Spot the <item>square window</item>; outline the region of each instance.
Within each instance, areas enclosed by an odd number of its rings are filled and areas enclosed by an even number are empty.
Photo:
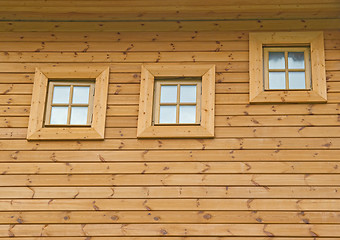
[[[322,32],[267,32],[265,33],[250,33],[249,40],[250,44],[249,48],[250,76],[250,103],[283,102],[299,103],[302,102],[327,102],[327,94],[325,72],[324,43]]]
[[[90,127],[92,122],[93,102],[95,90],[93,81],[74,81],[49,81],[48,92],[46,107],[44,126],[48,126],[50,127],[63,125],[68,126],[73,125],[86,126]]]
[[[200,109],[201,95],[201,78],[194,78],[191,80],[187,80],[187,78],[180,78],[175,80],[171,79],[155,79],[154,109],[153,110],[153,125],[170,124],[175,124],[179,125],[188,124],[200,124],[200,111],[196,109]]]
[[[214,137],[214,113],[215,91],[215,65],[193,65],[171,64],[150,64],[142,66],[142,73],[138,122],[137,137],[142,138],[153,138],[157,137],[168,138],[189,138],[193,137],[198,138]]]
[[[266,91],[275,90],[311,90],[310,63],[310,52],[309,47],[263,47],[264,59],[264,88]]]
[[[28,140],[50,140],[59,139],[63,140],[88,139],[104,139],[106,109],[108,88],[109,68],[103,69],[94,68],[78,69],[76,70],[72,67],[64,67],[60,69],[57,67],[36,69],[33,90],[30,116],[27,137]]]

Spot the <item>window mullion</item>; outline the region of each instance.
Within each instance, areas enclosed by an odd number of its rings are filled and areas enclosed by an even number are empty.
[[[289,77],[288,62],[288,51],[285,51],[285,83],[286,89],[289,89]]]
[[[176,112],[176,123],[179,124],[179,114],[180,98],[180,84],[178,84],[177,87],[177,97]]]
[[[69,98],[68,113],[67,120],[67,124],[70,124],[71,112],[72,103],[73,97],[73,84],[71,84],[70,89],[70,94],[69,92],[70,96]]]

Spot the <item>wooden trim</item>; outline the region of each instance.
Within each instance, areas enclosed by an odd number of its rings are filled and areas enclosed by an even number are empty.
[[[200,138],[214,137],[214,121],[215,87],[215,65],[193,65],[173,64],[169,65],[163,64],[148,64],[142,66],[139,112],[138,121],[137,137],[142,138],[153,138],[157,137],[168,138]],[[196,126],[188,125],[165,126],[161,125],[154,126],[152,123],[153,115],[154,94],[155,77],[202,77],[202,93],[200,107],[201,120],[199,125]],[[158,119],[157,114],[155,114],[155,118]]]
[[[130,21],[124,22],[120,21],[106,22],[83,22],[70,22],[52,21],[48,22],[44,21],[33,22],[17,21],[4,21],[0,22],[0,32],[44,32],[48,31],[55,32],[125,32],[159,32],[172,31],[177,32],[200,31],[210,32],[213,31],[217,32],[230,31],[275,31],[279,30],[284,31],[289,31],[318,30],[322,29],[327,30],[338,30],[340,23],[340,19],[336,18],[326,18],[324,19],[306,19],[302,21],[299,19],[294,19],[284,20],[280,19],[270,20],[241,20],[236,19],[224,21],[223,20],[205,21],[162,21]]]
[[[253,103],[276,102],[288,102],[292,103],[309,102],[327,102],[326,80],[325,73],[325,66],[324,47],[323,32],[268,32],[266,33],[250,33],[249,38],[249,53],[250,89],[250,102]],[[277,45],[281,46],[304,45],[309,45],[311,53],[310,55],[311,71],[308,71],[308,63],[305,68],[306,79],[310,79],[309,73],[311,72],[312,85],[310,89],[298,91],[290,90],[269,90],[265,75],[262,73],[267,69],[266,64],[263,64],[263,45]],[[309,88],[309,82],[306,80],[306,87]],[[305,52],[305,64],[307,60]]]
[[[309,47],[292,47],[286,46],[288,47],[267,47],[263,48],[264,57],[264,61],[263,65],[264,69],[264,88],[266,91],[281,90],[291,91],[292,90],[310,90],[310,75],[311,77],[310,68],[310,60]],[[305,89],[290,89],[289,84],[289,72],[304,72],[305,74]],[[283,89],[270,89],[269,86],[269,73],[272,72],[285,72],[285,88]],[[298,69],[292,69],[288,68],[288,53],[290,53],[291,52],[303,52],[304,54],[304,68]],[[269,52],[282,52],[284,53],[285,61],[285,68],[279,69],[269,69]]]
[[[44,126],[53,126],[57,127],[62,125],[56,125],[50,124],[51,111],[53,106],[63,106],[68,107],[67,125],[66,123],[65,126],[75,126],[74,124],[70,124],[71,115],[72,107],[87,107],[88,109],[86,124],[79,125],[82,126],[90,126],[91,124],[93,109],[93,103],[94,93],[93,95],[94,87],[94,82],[86,81],[88,80],[83,81],[79,80],[74,81],[70,80],[72,81],[50,81],[48,85],[48,90],[46,106]],[[53,104],[52,101],[54,93],[54,87],[57,86],[70,86],[69,99],[69,103],[61,104]],[[88,103],[84,104],[78,104],[72,103],[73,99],[73,94],[74,86],[78,87],[79,86],[89,87],[89,92]]]
[[[32,98],[31,109],[27,136],[27,140],[53,140],[57,139],[62,140],[87,139],[104,139],[106,110],[109,76],[109,68],[98,68],[90,67],[89,69],[80,71],[74,69],[74,67],[53,68],[47,67],[48,68],[36,69]],[[93,114],[91,127],[74,127],[76,126],[69,127],[67,126],[48,128],[44,126],[44,115],[46,110],[47,88],[49,79],[81,79],[88,78],[86,79],[95,78],[95,93],[93,99]],[[89,93],[92,93],[91,88]]]
[[[200,113],[202,112],[197,110],[200,109],[201,93],[200,88],[201,90],[201,79],[191,80],[182,80],[177,78],[175,79],[169,79],[165,80],[161,79],[155,81],[154,104],[153,109],[154,107],[153,120],[153,125],[163,125],[159,122],[160,110],[160,106],[176,106],[176,123],[172,124],[167,122],[167,125],[171,124],[172,125],[178,125],[180,126],[184,124],[179,122],[180,113],[179,112],[181,106],[195,106],[196,110],[195,123],[189,123],[192,124],[200,124]],[[162,86],[177,86],[177,97],[176,102],[172,103],[160,103],[161,89]],[[196,102],[188,103],[180,103],[180,86],[196,86]]]

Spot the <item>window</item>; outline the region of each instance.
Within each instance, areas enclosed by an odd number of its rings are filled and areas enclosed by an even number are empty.
[[[201,90],[201,79],[191,80],[187,80],[184,78],[180,78],[180,80],[166,79],[155,80],[154,110],[153,119],[153,125],[170,124],[200,124],[200,112]]]
[[[83,126],[91,126],[92,118],[93,103],[94,91],[95,90],[93,82],[73,81],[50,81],[49,86],[46,111],[45,116],[45,126],[76,125]]]
[[[250,102],[254,103],[269,102],[327,102],[327,97],[325,71],[324,49],[323,36],[323,32],[268,32],[266,33],[250,33]]]
[[[137,137],[142,138],[149,138],[160,137],[169,138],[214,137],[214,112],[215,90],[215,65],[193,65],[171,64],[150,64],[142,66],[142,75],[140,93],[140,98]]]
[[[309,47],[294,47],[296,48],[288,47],[264,47],[264,66],[265,90],[305,90],[303,89],[311,90],[311,85],[309,51]]]
[[[76,70],[72,67],[65,67],[61,68],[56,67],[36,69],[34,83],[27,138],[28,140],[57,139],[104,139],[106,109],[108,88],[109,68],[104,69],[88,67]]]

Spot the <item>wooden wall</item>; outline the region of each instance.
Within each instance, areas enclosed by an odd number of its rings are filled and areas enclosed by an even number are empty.
[[[91,32],[0,32],[0,235],[0,239],[31,240],[35,239],[54,240],[153,240],[157,239],[172,240],[188,239],[199,240],[265,240],[312,240],[316,239],[331,240],[340,239],[340,35],[340,31],[324,31],[328,96],[328,104],[276,104],[250,105],[248,101],[249,82],[248,69],[248,32]],[[216,118],[214,139],[164,139],[136,140],[136,133],[141,63],[207,63],[216,64]],[[26,141],[26,135],[35,67],[72,65],[77,69],[89,66],[110,66],[110,80],[106,126],[106,137],[104,141]]]

